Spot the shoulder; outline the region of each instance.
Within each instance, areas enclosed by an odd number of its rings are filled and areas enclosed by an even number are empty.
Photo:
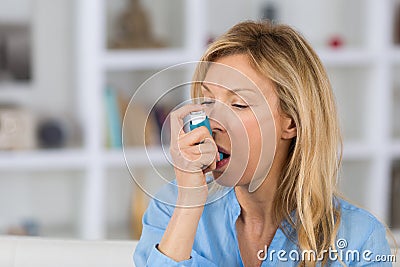
[[[175,182],[163,185],[159,191],[154,195],[150,196],[150,200],[147,208],[143,216],[143,224],[154,222],[159,223],[161,220],[163,224],[167,224],[169,220],[172,215],[175,208],[174,203],[176,202],[177,194],[176,184]]]
[[[371,234],[375,229],[380,228],[385,228],[385,226],[372,214],[366,210],[362,208],[350,203],[347,201],[342,199],[338,199],[339,205],[340,205],[341,217],[340,230],[355,231],[359,233],[367,234]]]
[[[379,247],[385,248],[389,247],[386,237],[386,226],[373,215],[365,209],[356,206],[340,198],[339,200],[341,215],[340,224],[338,234],[338,239],[344,239],[349,247],[356,249],[367,248],[373,243]]]

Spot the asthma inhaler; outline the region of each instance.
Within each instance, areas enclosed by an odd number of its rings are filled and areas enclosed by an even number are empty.
[[[189,117],[189,126],[190,130],[203,126],[207,127],[210,133],[211,136],[212,134],[212,132],[208,117],[207,117],[205,112],[201,110],[202,111],[196,111],[190,112]],[[220,160],[224,159],[223,158],[223,153],[219,153],[220,157]]]

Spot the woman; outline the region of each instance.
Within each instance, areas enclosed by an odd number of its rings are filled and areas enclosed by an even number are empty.
[[[263,117],[257,109],[259,98],[233,92],[215,83],[197,83],[192,89],[192,97],[205,97],[201,105],[187,105],[171,113],[171,155],[177,165],[175,169],[178,190],[175,208],[153,200],[143,218],[143,232],[134,256],[136,266],[302,266],[328,265],[332,266],[373,264],[377,255],[390,255],[390,250],[386,237],[386,228],[369,213],[348,203],[339,197],[335,187],[341,157],[338,148],[341,144],[334,98],[327,75],[317,55],[303,37],[288,26],[252,21],[237,24],[212,44],[205,53],[201,61],[223,65],[238,71],[251,80],[257,87],[248,89],[250,94],[262,93],[268,104],[268,109],[263,106],[264,113],[271,115]],[[205,173],[211,170],[217,182],[228,170],[228,166],[244,165],[233,156],[220,160],[219,151],[229,155],[235,146],[233,141],[238,134],[233,130],[229,133],[232,121],[227,120],[225,126],[219,120],[211,120],[212,136],[204,126],[187,133],[178,130],[183,126],[182,119],[191,111],[216,107],[217,103],[229,108],[242,123],[248,142],[248,159],[240,176],[226,196],[212,203],[206,204],[208,191]],[[264,138],[261,127],[269,124],[272,117],[275,130],[270,132],[274,140],[273,157],[269,165],[267,157],[263,157],[264,150],[271,150],[271,145],[262,146]],[[196,81],[204,73],[198,68],[196,74]],[[260,167],[267,177],[257,174]],[[381,262],[380,266],[392,264]],[[260,181],[254,185],[254,179]]]

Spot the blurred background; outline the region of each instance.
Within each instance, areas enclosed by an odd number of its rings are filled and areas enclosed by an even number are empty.
[[[0,234],[90,239],[138,239],[141,229],[141,217],[149,199],[134,183],[126,166],[122,151],[121,124],[129,100],[139,85],[156,72],[171,65],[198,59],[210,42],[240,20],[266,18],[289,24],[303,33],[319,54],[328,71],[338,103],[344,138],[344,157],[339,186],[347,198],[370,211],[390,226],[399,239],[400,220],[400,0],[341,0],[331,1],[309,0],[252,0],[248,1],[210,0],[0,0]],[[159,129],[169,109],[190,95],[186,90],[158,104],[151,120],[152,134],[145,137],[157,166],[173,178],[173,171],[164,158],[159,141]],[[150,173],[144,161],[145,152],[137,143],[143,137],[137,134],[126,140],[126,154],[133,160],[131,172],[144,177]],[[184,70],[174,72],[168,79],[190,79],[191,74]],[[134,111],[138,121],[127,126],[134,129],[136,123],[144,120],[143,110],[139,107]],[[149,96],[161,94],[164,89],[161,84]],[[143,108],[151,103],[144,96]]]

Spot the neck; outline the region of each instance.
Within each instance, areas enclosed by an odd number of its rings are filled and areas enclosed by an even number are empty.
[[[249,221],[255,221],[260,223],[269,224],[267,225],[273,224],[272,217],[274,194],[276,190],[276,183],[271,183],[272,181],[264,181],[263,185],[262,185],[254,192],[249,193],[247,185],[235,187],[235,192],[239,203],[241,207],[241,213],[240,217],[244,222]],[[267,177],[267,180],[272,177]]]
[[[247,233],[259,240],[264,240],[268,245],[272,240],[278,225],[273,219],[272,213],[273,207],[274,189],[262,186],[254,192],[250,193],[247,186],[236,186],[235,190],[238,201],[241,207],[241,213],[236,222],[236,227],[243,233]]]
[[[281,173],[287,157],[289,142],[285,142],[284,146],[283,144],[284,149],[276,151],[275,159],[266,178],[257,190],[253,192],[249,192],[248,188],[249,184],[245,185],[236,186],[235,190],[237,198],[242,210],[240,217],[244,223],[250,223],[254,222],[268,226],[276,226],[277,228],[279,222],[274,222],[273,209],[273,203],[277,187],[280,182]]]

